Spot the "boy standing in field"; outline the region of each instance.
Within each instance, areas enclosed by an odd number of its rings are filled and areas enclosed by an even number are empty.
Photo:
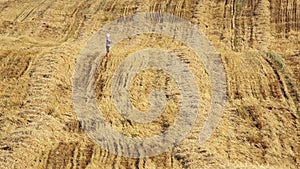
[[[110,34],[108,33],[107,32],[106,39],[106,46],[107,56],[109,56],[109,55],[111,44]]]

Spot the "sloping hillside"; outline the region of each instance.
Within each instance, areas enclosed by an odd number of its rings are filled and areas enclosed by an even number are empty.
[[[274,1],[260,0],[227,1],[219,0],[210,1],[184,0],[175,1],[169,0],[139,0],[131,1],[123,0],[55,1],[51,0],[39,1],[28,0],[20,1],[0,0],[0,7],[0,156],[0,168],[194,168],[300,168],[300,4],[300,0],[278,0]],[[173,42],[172,39],[151,34],[140,35],[123,41],[112,49],[110,57],[106,57],[98,69],[97,82],[95,86],[99,109],[109,112],[105,116],[115,129],[129,135],[148,137],[165,129],[174,120],[180,99],[176,94],[178,90],[174,81],[161,71],[144,71],[136,77],[130,89],[132,104],[142,111],[149,108],[148,94],[150,89],[159,88],[170,91],[171,100],[168,112],[161,120],[148,126],[123,122],[117,111],[111,108],[111,94],[109,90],[113,72],[122,59],[132,52],[145,48],[163,46],[169,51],[179,56],[188,63],[195,75],[202,101],[200,113],[192,130],[180,145],[170,151],[154,157],[137,159],[116,156],[104,150],[86,135],[79,123],[73,107],[72,94],[72,78],[77,58],[87,42],[102,26],[121,17],[140,12],[154,12],[167,12],[183,18],[198,26],[212,43],[223,62],[227,80],[227,101],[224,114],[213,136],[202,145],[197,142],[210,106],[210,84],[209,77],[201,62],[195,59],[195,54],[179,42]],[[140,42],[133,45],[131,41]],[[146,90],[139,86],[146,86]]]

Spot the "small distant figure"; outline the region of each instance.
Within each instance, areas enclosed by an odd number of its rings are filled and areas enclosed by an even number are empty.
[[[106,39],[106,46],[107,56],[109,56],[109,55],[111,44],[110,34],[108,33],[107,32]]]

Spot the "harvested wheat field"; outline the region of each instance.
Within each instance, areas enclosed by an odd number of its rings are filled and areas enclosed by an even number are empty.
[[[113,0],[84,0],[62,1],[46,0],[42,1],[26,0],[19,1],[0,0],[0,155],[0,168],[17,169],[29,168],[36,169],[52,168],[71,169],[75,168],[104,169],[114,168],[127,169],[175,169],[228,168],[263,169],[300,168],[300,0],[252,0],[232,1],[218,0],[209,1],[191,0]],[[122,116],[112,100],[114,93],[111,89],[118,66],[130,55],[145,49],[162,48],[167,52],[177,56],[185,64],[193,75],[201,104],[197,105],[198,114],[190,131],[177,145],[162,153],[149,157],[133,158],[115,154],[102,147],[89,136],[80,120],[73,101],[74,72],[79,61],[78,57],[88,42],[102,27],[119,18],[144,12],[169,13],[190,22],[205,35],[215,49],[219,59],[219,64],[223,64],[226,80],[226,101],[223,114],[214,132],[205,142],[199,144],[199,138],[211,108],[212,88],[210,76],[203,62],[197,58],[196,53],[185,44],[170,37],[150,33],[140,34],[123,40],[117,43],[113,41],[109,55],[101,55],[103,58],[96,68],[89,65],[84,69],[97,71],[93,81],[85,80],[92,84],[89,88],[94,89],[96,107],[103,113],[104,118],[112,129],[128,137],[147,138],[157,135],[172,127],[176,120],[180,106],[185,100],[180,92],[186,88],[181,88],[169,73],[156,69],[147,69],[136,74],[128,85],[129,100],[137,110],[144,112],[152,108],[150,95],[153,90],[163,90],[166,97],[166,106],[162,115],[152,122],[142,123],[131,121]],[[115,143],[116,152],[121,154],[131,148]],[[131,69],[137,68],[147,61],[139,62],[129,58]],[[95,43],[96,47],[105,49],[105,44]],[[96,54],[88,57],[99,57]],[[184,77],[185,73],[178,74]]]

